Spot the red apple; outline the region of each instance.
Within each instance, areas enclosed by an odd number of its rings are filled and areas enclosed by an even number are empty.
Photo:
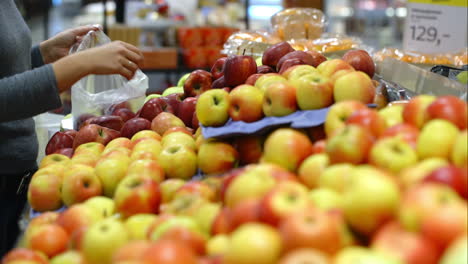
[[[448,185],[458,193],[462,197],[466,199],[468,198],[468,173],[466,169],[459,168],[453,165],[449,165],[444,167],[439,168],[433,171],[424,178],[423,182],[435,182]]]
[[[167,130],[172,127],[185,127],[185,125],[183,121],[175,115],[171,113],[167,112],[163,112],[159,114],[152,120],[151,125],[151,130],[156,131],[159,135],[163,135],[166,131]]]
[[[314,143],[312,149],[313,150],[313,154],[324,153],[326,148],[326,140],[319,140],[315,142]]]
[[[223,69],[226,61],[227,59],[227,57],[221,57],[214,63],[211,69],[211,73],[213,77],[214,80],[218,79],[224,75]]]
[[[125,122],[125,123],[121,130],[121,135],[122,137],[131,138],[138,132],[143,130],[147,130],[151,129],[151,122],[144,118],[139,117],[135,117]]]
[[[61,226],[57,224],[47,224],[40,226],[29,235],[27,243],[30,248],[38,251],[43,253],[50,258],[54,257],[62,252],[66,251],[69,238],[69,236],[65,230]]]
[[[124,122],[120,116],[116,116],[106,115],[105,116],[93,117],[86,120],[82,125],[83,126],[90,124],[95,124],[112,129],[118,131],[120,131],[122,126],[123,126]]]
[[[142,258],[143,254],[151,245],[152,244],[148,241],[144,240],[133,240],[135,241],[131,241],[120,248],[113,254],[112,263],[121,263],[126,261],[138,263],[137,261],[138,261]]]
[[[4,255],[0,262],[3,264],[16,263],[17,260],[20,264],[21,262],[19,261],[24,261],[26,262],[25,263],[36,264],[47,264],[49,263],[46,257],[37,251],[31,249],[23,248],[14,248]],[[27,262],[25,261],[30,261],[32,262]]]
[[[173,227],[164,233],[159,239],[166,239],[171,240],[178,241],[182,243],[189,248],[195,253],[201,256],[205,254],[205,249],[206,239],[199,233],[184,227]]]
[[[72,158],[74,153],[74,149],[72,148],[62,148],[57,150],[53,153],[57,154],[61,154],[66,156],[70,158]]]
[[[253,85],[254,86],[258,78],[262,76],[264,74],[262,73],[256,73],[251,75],[250,75],[245,82],[245,84],[249,85]]]
[[[455,125],[461,130],[467,128],[467,103],[457,97],[448,95],[439,97],[428,106],[426,110],[430,119],[445,119],[451,122]]]
[[[233,230],[242,225],[249,222],[260,222],[260,217],[261,201],[258,199],[249,199],[244,201],[243,201],[238,204],[231,209],[228,215],[229,216],[230,230]]]
[[[131,109],[131,106],[129,102],[128,101],[124,101],[119,103],[111,105],[108,110],[107,113],[112,113],[117,110],[120,109]]]
[[[168,102],[161,97],[157,98],[153,98],[147,101],[142,107],[139,112],[138,117],[143,118],[151,122],[154,118],[162,112],[168,112],[175,113],[175,109],[170,105],[169,106]]]
[[[69,135],[74,139],[77,133],[77,131],[72,129],[68,130],[64,130],[64,133],[68,135]]]
[[[219,212],[217,216],[214,219],[212,223],[211,229],[211,233],[212,235],[223,234],[227,234],[231,232],[233,230],[231,222],[231,208],[223,207]],[[247,214],[250,215],[250,212]]]
[[[263,147],[264,139],[262,136],[253,135],[249,135],[236,138],[234,144],[235,149],[239,152],[239,159],[240,165],[245,165],[254,163],[258,163],[261,157],[263,151]]]
[[[332,137],[327,140],[326,148],[326,152],[330,159],[330,163],[346,163],[359,164],[364,163],[367,159],[368,155],[373,143],[373,136],[367,129],[356,125],[348,125],[335,133]]]
[[[286,60],[293,59],[298,59],[302,62],[301,64],[313,65],[314,63],[314,58],[308,53],[304,51],[302,51],[296,50],[298,51],[294,51],[290,52],[283,56],[281,58],[278,62],[276,66],[276,69],[278,72],[283,68],[282,65]],[[285,70],[284,68],[283,72]]]
[[[278,69],[278,73],[282,75],[289,69],[294,66],[300,65],[304,65],[306,64],[302,59],[296,58],[289,58],[291,59],[284,60],[281,65],[281,68]]]
[[[172,113],[177,116],[179,112],[179,108],[182,101],[183,94],[181,93],[173,93],[175,94],[171,94],[161,97],[159,97],[167,103],[167,107],[162,109],[164,110],[162,111]]]
[[[346,120],[345,124],[349,125],[350,124],[361,126],[370,131],[375,138],[380,137],[384,132],[386,128],[386,123],[385,119],[378,114],[378,112],[372,109],[364,108],[366,109],[361,109],[356,111]]]
[[[45,154],[48,155],[53,153],[60,149],[65,148],[72,148],[74,139],[71,135],[58,131],[60,132],[57,132],[50,138],[48,142],[45,150]]]
[[[212,74],[209,72],[202,70],[194,70],[187,79],[184,84],[184,93],[185,97],[194,97],[212,88]]]
[[[244,56],[234,55],[227,58],[224,68],[224,78],[226,86],[233,87],[245,83],[245,82],[249,76],[257,72],[257,66],[255,60],[250,56]]]
[[[144,263],[153,264],[159,263],[161,264],[165,263],[170,264],[170,263],[177,264],[196,264],[198,263],[196,255],[191,248],[186,246],[182,241],[166,239],[162,239],[155,242],[143,253],[142,260]]]
[[[425,123],[429,120],[429,114],[427,108],[430,104],[436,100],[436,97],[431,95],[419,95],[412,98],[408,103],[404,105],[403,113],[402,114],[404,122],[412,125],[420,129],[422,128]]]
[[[225,77],[223,76],[221,76],[221,77],[212,82],[211,88],[216,89],[218,89],[223,88],[227,86],[225,81]]]
[[[88,119],[94,117],[95,117],[95,115],[87,113],[83,113],[85,114],[82,114],[78,117],[76,121],[76,124],[75,128],[79,128],[78,129],[82,127],[82,123],[83,123]]]
[[[275,73],[276,71],[271,67],[266,65],[262,65],[257,67],[257,73],[260,74],[271,73]]]
[[[359,109],[364,109],[368,107],[364,104],[357,101],[345,101],[339,102],[331,106],[326,116],[325,124],[324,124],[326,136],[330,137],[340,129],[345,126],[345,122],[355,111]]]
[[[192,122],[193,116],[195,112],[196,102],[197,104],[197,98],[195,97],[186,97],[181,103],[179,108],[178,117],[184,122],[185,126],[190,127],[192,127]]]
[[[125,108],[118,108],[120,109],[115,109],[112,113],[113,116],[118,116],[122,118],[123,122],[125,122],[129,120],[130,119],[134,118],[136,116],[134,112],[132,110]]]
[[[364,50],[349,50],[351,51],[347,51],[343,56],[342,59],[350,64],[356,71],[360,71],[364,72],[371,78],[373,78],[375,71],[375,65],[373,60],[369,54]]]
[[[70,236],[75,232],[81,229],[87,228],[94,224],[102,218],[101,214],[97,212],[90,207],[84,204],[76,204],[70,207],[69,207],[58,216],[57,220],[57,224],[61,225],[65,229]]]
[[[76,149],[79,145],[90,142],[97,142],[105,145],[113,139],[120,136],[120,132],[112,129],[93,124],[91,124],[83,127],[79,130],[74,140],[73,144],[73,148]]]
[[[267,65],[271,67],[276,68],[277,65],[280,59],[285,55],[289,53],[294,51],[294,50],[291,45],[287,42],[280,42],[270,47],[266,50],[264,52],[262,58],[262,63],[263,65]]]
[[[313,57],[313,63],[310,65],[316,68],[323,62],[328,60],[327,59],[322,53],[314,50],[305,51]]]

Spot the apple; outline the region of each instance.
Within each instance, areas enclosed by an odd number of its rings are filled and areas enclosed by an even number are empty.
[[[209,141],[202,144],[199,149],[198,154],[198,166],[204,174],[216,174],[226,172],[235,167],[237,163],[239,158],[239,154],[235,148],[231,145],[227,143],[219,141]]]
[[[211,89],[212,83],[212,74],[209,72],[202,70],[194,70],[189,76],[186,80],[183,87],[184,87],[184,93],[185,97],[192,97],[197,96]]]
[[[278,73],[282,75],[290,68],[299,65],[307,65],[302,59],[298,58],[289,58],[291,59],[284,60],[281,65],[281,68],[278,69]]]
[[[404,122],[412,125],[416,127],[421,129],[425,123],[429,120],[429,115],[427,109],[429,105],[436,100],[436,97],[431,95],[419,95],[414,97],[405,105],[403,110],[402,115]]]
[[[274,226],[277,226],[281,220],[295,212],[306,210],[309,205],[308,193],[306,187],[299,183],[285,181],[287,182],[280,183],[267,193],[262,200],[259,207],[259,215],[261,221]]]
[[[167,239],[181,242],[194,251],[197,255],[201,256],[205,255],[205,250],[206,238],[201,234],[197,232],[184,227],[180,227],[174,226],[162,234],[159,239]]]
[[[228,111],[230,106],[229,97],[229,93],[223,90],[218,89],[214,89],[204,93],[199,98],[196,105],[196,115],[200,123],[205,126],[220,126],[224,125],[227,121],[229,117]]]
[[[189,127],[172,127],[165,131],[165,134],[164,132],[163,137],[169,135],[169,134],[177,132],[181,132],[192,137],[194,140],[195,138],[193,134],[193,129]]]
[[[164,170],[159,163],[154,160],[146,159],[142,160],[135,160],[130,163],[127,169],[127,176],[135,174],[150,178],[157,182],[157,183],[161,183],[164,179],[165,177]]]
[[[183,75],[178,81],[177,86],[179,87],[183,87],[185,83],[185,82],[190,75],[192,73],[187,73]]]
[[[168,104],[167,100],[162,99],[165,97],[160,97],[158,98],[154,98],[147,101],[141,108],[138,114],[138,117],[143,118],[151,122],[156,116],[163,112],[167,112],[174,113],[176,112],[176,108],[175,110],[172,105]]]
[[[426,109],[429,119],[443,119],[447,120],[451,122],[455,125],[461,130],[466,129],[467,127],[467,106],[466,102],[454,96],[448,95],[439,97],[432,102]]]
[[[130,241],[131,240],[143,240],[147,238],[147,233],[150,226],[150,225],[154,223],[158,217],[159,216],[157,216],[153,214],[147,214],[141,213],[139,214],[135,214],[129,217],[125,220],[124,224],[128,233]]]
[[[285,55],[289,53],[294,51],[294,50],[291,45],[287,42],[280,42],[270,47],[266,50],[263,53],[263,57],[262,55],[261,61],[263,65],[267,65],[271,67],[276,68],[277,65],[280,59]]]
[[[192,122],[193,116],[195,113],[195,109],[198,98],[194,97],[188,97],[183,100],[180,105],[179,110],[178,116],[184,123],[186,127],[192,127]]]
[[[130,157],[131,161],[134,161],[138,159],[151,159],[155,160],[159,154],[162,150],[162,144],[159,140],[152,138],[142,138],[142,139],[135,143]],[[142,155],[146,153],[147,155]]]
[[[391,138],[384,138],[377,141],[372,147],[369,154],[369,163],[375,166],[389,171],[395,174],[397,174],[404,169],[412,166],[418,162],[418,156],[416,152],[411,145],[410,145],[402,139],[397,137]]]
[[[237,229],[232,233],[229,245],[229,250],[225,255],[225,262],[228,264],[271,264],[277,263],[280,257],[282,250],[282,244],[281,237],[275,229],[266,225],[258,223],[250,223],[243,225]],[[255,258],[252,257],[251,252],[255,252]]]
[[[228,186],[225,193],[224,198],[225,205],[231,208],[235,207],[239,203],[245,200],[258,198],[262,197],[277,184],[275,180],[270,174],[265,173],[263,174],[257,173],[253,170],[249,171],[242,172],[237,176],[233,178],[231,183]]]
[[[338,252],[334,257],[334,264],[351,264],[355,263],[366,264],[400,264],[401,262],[393,256],[388,256],[372,250],[368,248],[360,246],[350,246],[352,247],[347,247]]]
[[[407,189],[422,182],[425,177],[433,171],[439,168],[449,165],[449,163],[447,160],[440,158],[429,158],[424,160],[423,160],[416,164],[408,168],[404,169],[399,173],[399,177],[403,188]]]
[[[325,153],[326,145],[326,140],[322,139],[323,140],[319,140],[315,142],[314,141],[313,148],[313,154]]]
[[[107,197],[101,196],[96,196],[86,200],[83,204],[89,207],[94,210],[98,213],[102,214],[102,218],[104,218],[109,217],[113,215],[115,211],[115,203],[113,199]]]
[[[366,162],[368,155],[373,143],[373,138],[368,129],[355,125],[349,125],[342,128],[338,131],[330,138],[328,140],[326,146],[326,152],[329,157],[332,164],[339,163],[345,163],[360,164]]]
[[[227,207],[221,207],[220,211],[218,213],[213,220],[211,227],[210,232],[213,235],[226,234],[230,233],[233,229],[231,221],[231,213],[232,209]],[[248,214],[249,218],[250,216],[250,210]]]
[[[163,149],[158,157],[158,162],[164,170],[166,177],[170,178],[189,179],[196,174],[197,166],[197,155],[194,150],[186,146],[180,145],[173,145]]]
[[[381,109],[377,113],[385,119],[388,128],[404,122],[402,112],[403,114],[404,106],[402,105],[389,105]]]
[[[415,148],[419,134],[419,130],[415,127],[412,125],[404,123],[400,123],[402,124],[397,124],[387,128],[382,134],[380,138],[397,137],[409,144],[411,147]]]
[[[172,86],[174,87],[169,87],[164,90],[161,96],[163,97],[167,96],[171,94],[183,94],[184,92],[184,91],[183,87],[177,86]]]
[[[144,101],[144,103],[145,103],[150,100],[154,98],[158,98],[162,97],[162,94],[151,94],[147,96],[146,97]]]
[[[74,123],[75,121],[74,127],[79,129],[80,127],[81,129],[81,124],[87,120],[88,119],[96,116],[96,115],[89,113],[83,113],[85,114],[81,114],[77,119],[76,121],[73,117]],[[100,112],[99,114],[101,114]]]
[[[86,120],[82,125],[83,126],[90,124],[96,124],[101,126],[104,127],[118,131],[120,131],[124,123],[123,119],[119,116],[109,115],[104,115],[106,116],[93,117]]]
[[[103,194],[108,197],[113,197],[116,188],[120,181],[125,177],[127,173],[127,169],[130,162],[129,158],[118,158],[120,159],[112,158],[107,158],[102,160],[96,165],[95,170],[95,174],[98,178],[102,184]]]
[[[276,68],[279,73],[280,69],[285,70],[283,65],[287,60],[291,60],[295,59],[299,60],[301,65],[302,64],[313,65],[314,63],[314,58],[308,53],[304,51],[297,50],[288,53],[281,57],[276,66]]]
[[[296,97],[298,106],[302,110],[311,110],[323,108],[329,106],[333,103],[333,85],[329,79],[317,73],[311,73],[296,78],[298,79],[291,80],[291,84],[296,88]]]
[[[448,185],[454,190],[462,197],[466,199],[468,198],[468,173],[466,169],[462,169],[458,167],[451,165],[450,165],[436,169],[427,175],[423,180],[423,182],[436,182]]]
[[[61,154],[66,156],[70,158],[72,158],[72,157],[74,153],[74,149],[72,148],[62,148],[57,150],[53,153],[56,154]]]
[[[309,208],[309,209],[296,212],[285,217],[281,222],[279,226],[279,232],[282,239],[285,252],[303,248],[313,248],[329,254],[335,254],[341,247],[341,240],[339,227],[336,221],[332,221],[331,217],[325,212],[318,209]]]
[[[327,137],[330,137],[344,126],[346,121],[356,110],[368,108],[364,104],[358,101],[341,101],[343,102],[338,102],[331,106],[326,116],[324,127]]]
[[[82,253],[78,251],[74,250],[69,250],[57,255],[50,260],[50,264],[86,264],[86,261]]]
[[[468,150],[466,146],[468,145],[468,134],[467,130],[465,130],[460,132],[456,139],[454,143],[454,145],[450,154],[450,159],[456,166],[467,168],[468,164]]]
[[[94,154],[95,155],[99,157],[102,153],[104,151],[105,147],[106,146],[101,143],[97,142],[90,142],[82,144],[76,148],[74,152],[74,156],[78,155],[82,153],[88,155],[88,153]]]
[[[447,159],[449,158],[455,142],[458,136],[459,132],[458,128],[450,122],[442,119],[433,119],[426,123],[422,129],[417,141],[416,150],[420,159],[424,159],[432,157],[438,157],[442,158]]]
[[[240,175],[245,171],[246,171],[246,167],[238,167],[240,168],[235,168],[225,173],[221,176],[221,181],[219,193],[220,195],[221,201],[224,201],[226,192],[229,186],[236,177]],[[254,166],[256,165],[251,165]]]
[[[170,263],[197,264],[199,263],[197,259],[196,255],[191,248],[186,246],[183,242],[176,240],[167,239],[163,239],[152,243],[150,247],[143,253],[142,259],[143,263]]]
[[[225,79],[224,75],[223,77],[222,75],[221,77],[212,82],[211,88],[215,89],[219,89],[223,88],[224,89],[227,85]]]
[[[250,199],[242,201],[234,206],[232,209],[231,207],[228,213],[227,212],[228,231],[231,231],[236,229],[242,225],[251,222],[261,222],[260,215],[262,204],[262,199],[258,199],[254,198],[255,199]]]
[[[262,74],[256,81],[254,86],[258,87],[259,88],[263,91],[265,92],[267,87],[271,84],[277,82],[286,82],[287,80],[286,78],[281,75],[277,73],[269,73],[265,74]]]
[[[326,211],[337,210],[343,210],[343,198],[341,194],[331,189],[323,188],[317,188],[309,192],[309,199],[315,207]]]
[[[440,264],[463,264],[468,258],[468,252],[466,249],[468,246],[468,242],[467,237],[468,236],[464,235],[452,242],[449,246],[444,252],[440,259]]]
[[[436,246],[436,245],[429,240],[425,238],[420,234],[407,231],[396,221],[392,221],[380,228],[372,238],[372,249],[383,254],[387,254],[389,256],[393,256],[403,263],[414,264],[422,263],[433,264],[437,264],[440,251]],[[400,241],[397,243],[394,241]]]
[[[366,109],[360,109],[352,113],[352,114],[345,122],[345,124],[353,124],[361,126],[371,131],[372,135],[377,138],[381,136],[387,128],[387,124],[384,118],[379,115],[378,112],[372,109],[364,108]]]
[[[229,101],[230,103],[228,112],[230,117],[235,121],[253,122],[259,120],[263,117],[262,102],[263,104],[263,92],[258,88],[254,86],[245,84],[244,85],[240,85],[233,89],[229,94]]]
[[[324,188],[333,190],[339,193],[344,193],[351,181],[351,173],[355,167],[351,164],[347,163],[341,163],[337,164],[334,164],[327,167],[322,172],[319,176],[317,184],[319,188]]]
[[[354,70],[354,69],[350,64],[343,60],[339,59],[331,59],[333,60],[329,60],[322,62],[318,67],[317,65],[317,70],[323,75],[327,77],[330,77],[335,73],[342,70]]]
[[[85,143],[92,142],[96,142],[101,143],[105,145],[113,139],[120,136],[120,132],[115,130],[104,127],[94,124],[90,124],[82,127],[78,132],[74,140],[73,147],[75,149],[80,145]]]
[[[324,170],[328,167],[330,162],[329,157],[325,154],[317,154],[315,155],[311,155],[304,160],[299,167],[297,172],[297,176],[302,183],[310,189],[316,188],[318,186],[318,182]]]
[[[306,51],[307,53],[313,57],[313,63],[310,65],[316,68],[317,67],[323,62],[327,61],[327,58],[321,53],[317,51],[313,50],[308,50],[310,51]]]
[[[374,99],[375,95],[375,87],[372,81],[366,73],[359,71],[354,71],[345,74],[338,78],[336,80],[334,84],[334,100],[337,102],[349,100],[356,100],[366,104],[372,103]]]
[[[112,263],[136,263],[134,264],[142,263],[141,260],[144,254],[151,245],[150,241],[142,240],[135,240],[129,242],[116,250],[112,257]]]
[[[31,207],[35,210],[40,212],[53,210],[57,210],[62,206],[61,193],[62,178],[58,175],[55,174],[43,173],[32,178],[28,188],[28,201]]]
[[[158,183],[151,178],[139,175],[129,175],[122,180],[118,185],[115,191],[114,199],[115,201],[116,211],[126,218],[135,214],[152,213],[158,213],[161,197]]]
[[[159,141],[161,140],[161,135],[160,135],[154,131],[147,129],[148,130],[143,130],[136,133],[131,137],[131,141],[135,144],[144,139],[148,138],[152,138]]]
[[[183,121],[175,115],[171,113],[165,112],[163,112],[159,114],[152,120],[151,125],[151,130],[156,131],[159,135],[163,135],[165,131],[172,127],[185,127],[185,125]]]
[[[92,197],[97,196],[102,194],[103,188],[102,184],[94,170],[94,168],[84,165],[77,165],[79,164],[71,166],[69,170],[65,172],[61,190],[62,195],[62,199],[65,205],[70,206],[74,204],[82,202]]]
[[[19,248],[19,247],[11,250],[2,257],[1,262],[3,264],[9,264],[14,262],[15,261],[31,261],[32,264],[47,264],[48,262],[47,257],[40,253],[31,249],[23,248]]]
[[[271,67],[266,65],[262,65],[257,67],[257,73],[261,74],[270,73],[275,73],[276,71]]]
[[[152,229],[149,230],[148,236],[149,240],[156,241],[162,238],[164,234],[172,229],[177,228],[183,228],[201,235],[201,231],[198,225],[195,220],[190,217],[186,216],[180,216],[170,215],[166,220],[162,221]]]
[[[187,147],[195,151],[196,151],[196,146],[194,138],[190,135],[187,134],[183,132],[174,132],[163,136],[161,143],[162,147],[165,148],[176,145],[182,145]]]
[[[27,243],[29,248],[44,253],[47,257],[51,258],[65,251],[66,251],[68,242],[69,236],[65,230],[61,226],[57,224],[46,224],[39,226],[29,234]]]
[[[299,167],[302,161],[312,154],[312,144],[307,136],[296,130],[287,128],[282,128],[276,130],[268,136],[265,142],[264,148],[263,161],[277,164],[290,171],[295,172]],[[286,159],[283,157],[289,157]]]
[[[263,103],[263,111],[266,116],[285,116],[290,114],[296,111],[297,109],[296,92],[296,88],[288,82],[276,82],[270,84],[266,89],[264,94]]]
[[[168,203],[172,200],[174,196],[176,191],[182,186],[185,184],[185,181],[181,179],[173,178],[172,179],[168,179],[163,181],[160,185],[160,189],[162,198],[162,203]]]
[[[239,154],[239,165],[245,165],[254,163],[258,163],[260,159],[263,152],[264,137],[256,135],[247,135],[240,137],[236,138],[233,144],[234,148],[236,149]]]
[[[291,251],[284,255],[282,257],[279,261],[278,264],[298,264],[303,263],[324,264],[330,264],[331,262],[330,257],[326,254],[321,251],[315,249],[309,248],[302,248],[304,249],[299,249]]]
[[[219,203],[202,203],[200,207],[192,214],[192,218],[194,219],[200,228],[200,229],[203,233],[204,234],[208,236],[211,234],[211,229],[216,217],[217,217],[222,208],[221,204]]]
[[[174,195],[173,199],[177,199],[182,196],[186,196],[186,195],[190,196],[195,195],[193,196],[198,196],[209,201],[215,201],[216,193],[214,189],[213,190],[211,186],[204,182],[198,181],[192,181],[186,183],[177,190],[176,191]]]
[[[373,60],[367,51],[363,50],[349,50],[342,56],[342,60],[343,60],[350,64],[355,70],[364,72],[365,73],[371,78],[373,78],[375,71],[375,65]]]
[[[233,87],[245,83],[245,80],[251,75],[257,72],[257,67],[254,58],[250,56],[238,55],[232,55],[227,58],[224,67],[224,77],[226,86]]]
[[[123,137],[118,137],[120,138],[116,138],[109,142],[105,147],[102,153],[104,155],[112,150],[120,148],[126,148],[130,150],[133,146],[133,144],[131,140],[127,138]]]
[[[82,252],[88,262],[93,263],[100,263],[104,264],[111,263],[113,254],[121,247],[127,243],[129,239],[124,224],[117,220],[112,218],[108,218],[92,225],[86,232],[84,236]]]
[[[50,138],[46,146],[45,150],[45,154],[48,155],[53,153],[60,149],[65,148],[72,148],[74,139],[73,137],[63,132],[59,131],[58,131]]]
[[[70,165],[70,158],[62,154],[49,154],[42,159],[39,166],[39,169],[41,169],[54,164],[61,164],[66,167],[69,165]]]
[[[206,247],[207,255],[210,256],[223,255],[228,252],[229,248],[229,238],[227,235],[223,234],[219,234],[212,237],[207,241]]]
[[[255,85],[256,81],[262,76],[265,74],[263,73],[256,73],[251,75],[246,79],[245,84],[250,85],[256,86]]]
[[[304,64],[300,65],[296,65],[289,68],[284,72],[283,73],[282,75],[289,80],[292,81],[296,80],[305,75],[313,74],[314,73],[318,73],[317,69],[312,66]]]
[[[211,69],[211,73],[213,77],[214,81],[215,80],[223,76],[224,75],[224,71],[223,71],[225,63],[226,63],[227,57],[222,57],[217,60],[216,60]]]
[[[355,230],[364,234],[370,234],[376,230],[384,223],[396,215],[400,200],[400,193],[399,188],[394,180],[390,176],[379,170],[370,166],[365,165],[354,168],[350,176],[350,181],[349,185],[343,194],[343,204],[345,216],[347,221]]]
[[[124,108],[121,108],[114,110],[112,113],[113,116],[117,116],[119,117],[125,122],[135,117],[136,116],[134,112],[132,110]]]

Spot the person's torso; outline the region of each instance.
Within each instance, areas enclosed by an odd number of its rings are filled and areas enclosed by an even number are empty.
[[[13,0],[1,0],[0,11],[0,79],[15,75],[31,69],[31,47],[32,43],[30,31],[17,8]],[[16,170],[21,171],[29,168],[16,168],[22,164],[28,166],[36,159],[37,153],[37,140],[35,131],[33,118],[22,119],[8,122],[0,122],[0,175],[2,171]],[[10,99],[15,101],[15,98]],[[3,168],[8,167],[8,169]]]

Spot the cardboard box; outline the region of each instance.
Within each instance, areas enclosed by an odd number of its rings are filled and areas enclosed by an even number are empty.
[[[178,56],[176,48],[143,48],[142,51],[144,58],[143,64],[141,68],[144,69],[176,69],[178,65]]]

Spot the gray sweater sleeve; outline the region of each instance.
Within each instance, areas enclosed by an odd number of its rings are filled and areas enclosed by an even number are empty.
[[[39,48],[39,45],[37,45],[33,47],[31,51],[31,64],[33,69],[44,65],[44,63],[42,55]]]
[[[59,95],[54,72],[53,71],[52,65],[48,64],[25,72],[8,77],[0,79],[0,122],[4,122],[32,117],[43,112],[61,107],[61,101]]]

